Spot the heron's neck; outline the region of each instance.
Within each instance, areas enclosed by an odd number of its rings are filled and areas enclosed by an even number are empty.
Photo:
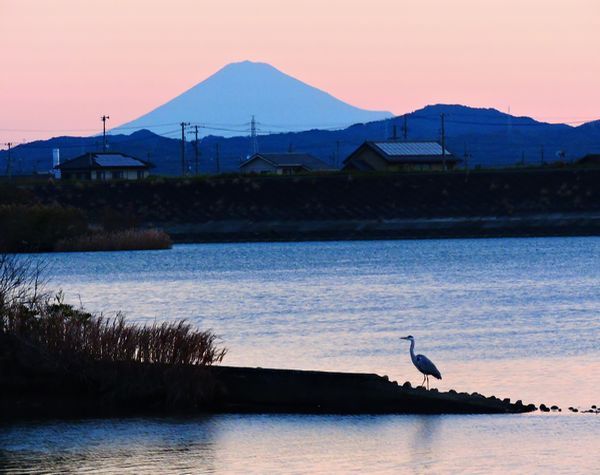
[[[410,355],[413,362],[415,362],[416,358],[414,351],[414,348],[415,344],[414,340],[411,340],[410,351]]]

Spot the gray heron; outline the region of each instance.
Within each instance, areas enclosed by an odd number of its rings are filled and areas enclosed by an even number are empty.
[[[442,379],[441,373],[436,367],[432,361],[425,356],[420,354],[415,355],[414,351],[415,341],[414,337],[411,335],[404,337],[400,338],[411,342],[410,349],[410,353],[411,359],[414,365],[424,376],[423,381],[420,386],[423,386],[427,380],[427,389],[429,389],[429,379],[428,379],[430,375],[440,380]]]

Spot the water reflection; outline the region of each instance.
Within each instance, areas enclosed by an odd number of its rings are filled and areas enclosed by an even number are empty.
[[[597,441],[600,436],[600,427],[595,416],[303,416],[280,415],[246,416],[225,415],[191,420],[164,419],[94,420],[65,423],[32,423],[0,428],[0,473],[138,473],[143,474],[216,473],[397,473],[401,471],[413,473],[523,473],[546,472],[592,473],[597,467]]]
[[[0,427],[0,453],[2,457],[2,469],[9,473],[21,473],[29,470],[33,473],[55,473],[95,471],[105,471],[119,473],[139,473],[164,464],[170,473],[183,473],[201,465],[205,471],[214,471],[216,427],[209,417],[191,420],[159,419],[87,420],[66,423],[60,422],[35,422],[13,426]]]
[[[437,458],[439,450],[436,443],[440,435],[442,422],[442,418],[438,416],[423,415],[416,417],[409,445],[410,465],[414,467],[419,467],[419,471],[426,473],[430,473]]]

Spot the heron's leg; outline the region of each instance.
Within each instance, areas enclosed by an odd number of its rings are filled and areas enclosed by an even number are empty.
[[[426,379],[426,375],[424,375],[424,378],[420,386],[421,387],[423,387],[425,384]]]
[[[426,375],[427,383],[427,390],[429,390],[429,382],[428,375]]]

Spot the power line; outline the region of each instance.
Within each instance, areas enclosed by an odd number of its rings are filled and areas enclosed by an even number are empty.
[[[512,124],[519,126],[536,126],[580,124],[599,121],[600,117],[541,117],[537,119],[526,117],[515,117],[518,119],[529,119],[535,121],[534,123],[524,123]],[[306,124],[290,123],[272,124],[256,121],[256,126],[261,126],[284,129],[300,127],[317,128],[320,130],[336,130],[349,127],[355,124]],[[98,130],[94,128],[37,129],[19,128],[0,128],[0,131],[7,132],[92,132]],[[245,127],[249,127],[250,123],[219,123],[205,122],[198,127],[214,130],[236,131],[243,132]],[[108,130],[111,132],[125,130],[162,127],[179,125],[179,121],[166,123],[144,124],[124,126],[118,126]],[[506,126],[506,122],[495,122],[475,121],[448,119],[448,122],[473,125]],[[412,113],[407,113],[401,117],[405,117],[409,116],[414,119],[433,120],[439,120],[434,116],[429,116]],[[554,123],[540,122],[545,119],[551,119],[562,120],[558,123]],[[471,115],[458,112],[453,113],[454,117],[460,116],[468,117]],[[110,116],[102,116],[108,120]]]
[[[116,142],[118,145],[141,142],[155,140],[155,136],[149,137],[139,137],[122,140]],[[17,146],[28,150],[31,149],[48,149],[49,145],[32,145],[37,142],[42,142],[38,140],[38,141],[26,143]],[[161,137],[175,140],[177,138],[166,136],[169,134],[179,133],[179,129],[170,131],[159,134],[153,133],[154,135]],[[60,148],[62,149],[77,148],[81,148],[81,143],[77,143],[79,144],[61,145]],[[83,140],[88,140],[94,138],[93,136],[91,137],[74,137],[71,139],[80,141]]]

